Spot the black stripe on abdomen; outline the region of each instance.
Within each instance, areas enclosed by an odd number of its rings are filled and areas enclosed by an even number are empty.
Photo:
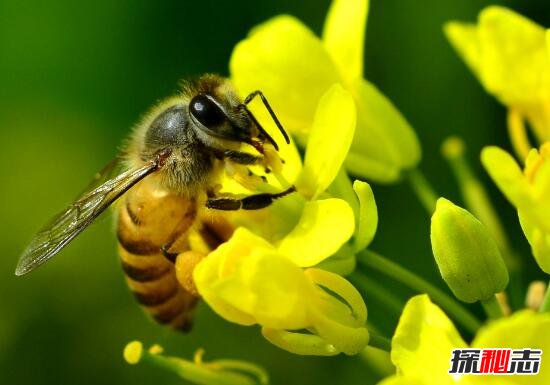
[[[136,267],[122,260],[122,268],[127,277],[135,281],[140,282],[147,282],[156,280],[162,277],[171,271],[170,265],[164,265],[154,266],[139,268],[141,267]]]

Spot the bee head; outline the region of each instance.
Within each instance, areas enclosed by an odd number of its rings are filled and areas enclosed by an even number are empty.
[[[240,107],[241,105],[227,95],[218,96],[206,93],[199,93],[190,100],[188,107],[193,129],[195,130],[199,137],[207,140],[212,139],[218,139],[239,142],[250,143],[258,133],[252,121],[244,109]]]
[[[192,95],[189,102],[188,109],[193,128],[201,139],[211,144],[217,140],[225,140],[229,141],[247,143],[255,147],[259,152],[263,154],[263,143],[268,142],[278,151],[278,146],[274,139],[267,133],[249,110],[246,105],[254,96],[260,95],[266,107],[284,136],[288,144],[288,136],[280,124],[263,95],[258,91],[247,97],[243,103],[237,96],[233,88],[227,80],[214,75],[204,75],[195,85],[190,87],[189,95]]]

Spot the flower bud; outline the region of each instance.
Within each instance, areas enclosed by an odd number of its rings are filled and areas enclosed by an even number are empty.
[[[466,210],[459,207],[444,198],[440,198],[437,203],[436,210],[431,219],[431,240],[433,253],[441,274],[446,283],[457,298],[465,302],[471,303],[480,300],[487,300],[495,294],[504,290],[508,282],[508,272],[498,248],[483,224]]]

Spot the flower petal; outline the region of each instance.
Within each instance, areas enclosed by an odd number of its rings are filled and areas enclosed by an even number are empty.
[[[433,304],[427,295],[417,295],[408,301],[404,309],[392,341],[392,347],[391,358],[399,373],[407,377],[411,376],[430,384],[449,385],[456,383],[448,373],[451,351],[456,348],[463,348],[467,346],[460,336],[453,324],[440,308]]]
[[[305,141],[320,98],[333,84],[340,81],[337,68],[320,40],[303,24],[296,18],[286,15],[282,15],[269,20],[253,29],[247,38],[240,42],[234,49],[230,62],[231,79],[242,96],[258,89],[263,91],[285,128]]]
[[[421,149],[415,132],[406,120],[388,98],[384,95],[372,84],[365,80],[360,80],[353,85],[357,103],[357,125],[350,152],[355,158],[348,157],[347,168],[351,173],[365,178],[383,182],[393,182],[399,178],[401,170],[413,168],[417,165],[421,157]],[[362,164],[360,159],[364,159]]]
[[[335,178],[343,163],[350,147],[354,134],[356,119],[355,103],[350,93],[343,89],[340,84],[334,84],[322,97],[317,108],[307,144],[304,163],[302,172],[297,182],[297,189],[304,195],[314,199],[321,193],[326,190]]]
[[[367,319],[367,308],[362,297],[355,287],[348,281],[339,275],[317,268],[308,268],[305,273],[317,284],[333,292],[346,301],[352,311],[352,315],[355,320],[351,322],[357,326],[363,326]]]
[[[255,323],[255,319],[251,315],[244,312],[236,307],[231,303],[222,298],[218,293],[222,290],[228,291],[228,286],[235,292],[239,283],[231,278],[238,266],[238,257],[242,255],[248,255],[254,247],[265,248],[271,247],[271,245],[243,228],[239,228],[235,232],[231,239],[227,242],[219,246],[215,251],[211,253],[196,266],[193,273],[193,279],[198,291],[208,304],[219,314],[226,319],[232,322],[244,325],[251,325]],[[241,286],[241,291],[245,290]]]
[[[453,47],[462,58],[474,74],[479,77],[479,73],[481,64],[481,49],[478,36],[477,26],[473,24],[453,21],[445,24],[444,27],[444,31],[447,38]]]
[[[325,46],[340,70],[341,75],[349,81],[355,80],[363,77],[363,67],[364,47],[365,31],[369,5],[367,0],[333,0],[325,21],[322,38]]]
[[[287,258],[277,253],[275,248],[245,228],[238,228],[228,242],[224,243],[206,257],[195,267],[194,280],[200,294],[205,300],[218,314],[232,322],[247,325],[257,323],[274,328],[297,329],[307,327],[307,302],[316,288],[304,275],[301,269]]]
[[[490,146],[483,149],[481,155],[482,163],[489,174],[501,191],[512,204],[521,212],[523,217],[542,229],[546,232],[550,233],[550,221],[547,219],[550,212],[550,205],[547,200],[538,198],[533,192],[531,186],[514,159],[511,155],[497,147]],[[536,150],[532,150],[532,154],[536,154]]]
[[[488,146],[483,149],[481,153],[481,160],[484,167],[492,179],[509,201],[516,206],[527,196],[526,183],[522,172],[519,166],[512,156],[505,151],[495,146]]]
[[[278,248],[280,253],[287,256],[299,266],[306,267],[315,265],[338,251],[341,246],[350,239],[354,231],[355,221],[352,209],[344,200],[333,198],[328,199],[312,201],[306,203],[300,220],[296,226],[281,242]]]
[[[472,347],[479,348],[508,348],[517,349],[528,348],[541,349],[544,351],[550,351],[550,335],[548,331],[550,328],[550,313],[536,313],[530,310],[523,310],[515,313],[511,316],[494,321],[480,329],[472,343]],[[550,366],[542,364],[539,373],[536,377],[536,382],[542,384],[550,383]],[[514,384],[533,384],[533,379],[528,376],[514,376]]]
[[[518,211],[519,220],[523,231],[531,247],[532,253],[537,263],[542,270],[548,274],[550,271],[550,234],[544,232],[536,226],[526,217],[522,213],[522,211]]]
[[[378,213],[373,191],[368,183],[357,180],[353,184],[353,188],[359,200],[360,205],[355,234],[354,235],[354,250],[359,251],[365,249],[372,241],[376,233],[378,222]]]
[[[479,37],[483,52],[483,63],[480,69],[482,81],[489,91],[495,94],[506,104],[525,102],[539,98],[543,94],[550,97],[550,78],[548,78],[550,67],[546,52],[545,31],[542,27],[525,17],[509,9],[498,6],[489,6],[482,11],[479,16]]]

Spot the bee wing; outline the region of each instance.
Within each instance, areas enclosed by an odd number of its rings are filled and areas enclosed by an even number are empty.
[[[67,208],[52,218],[48,224],[36,234],[19,260],[15,273],[19,276],[27,273],[46,262],[55,255],[89,225],[108,207],[118,198],[135,184],[148,175],[158,169],[161,165],[158,158],[140,168],[127,171],[107,181],[90,191],[84,193]]]

